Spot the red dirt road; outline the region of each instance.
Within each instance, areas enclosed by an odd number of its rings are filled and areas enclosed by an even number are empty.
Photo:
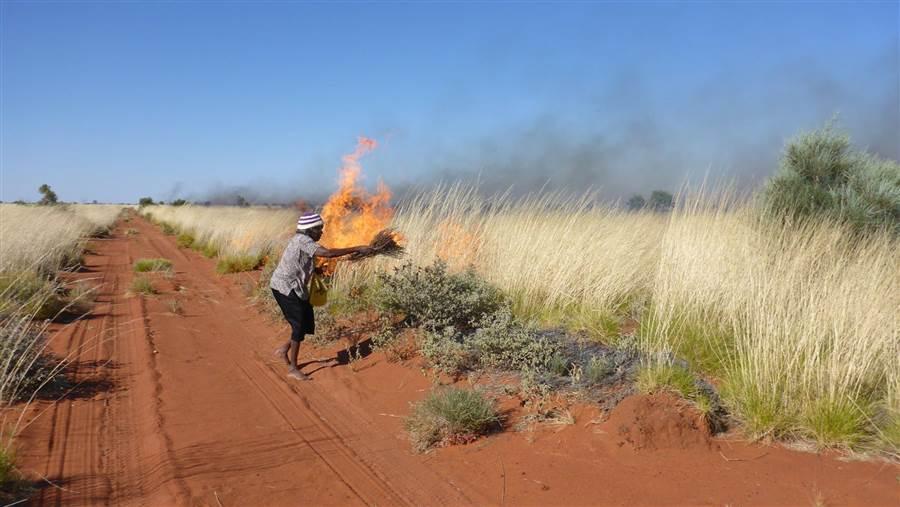
[[[53,337],[52,350],[72,358],[71,376],[81,384],[58,402],[39,401],[29,412],[19,441],[19,467],[43,485],[33,499],[33,505],[207,505],[211,506],[352,505],[612,505],[654,504],[737,505],[899,505],[900,467],[880,462],[848,462],[820,455],[719,441],[710,446],[647,450],[623,445],[616,428],[592,423],[596,413],[577,412],[575,425],[517,433],[510,430],[469,444],[421,456],[412,453],[401,428],[410,401],[422,398],[432,382],[413,363],[390,363],[378,352],[351,366],[315,362],[304,368],[314,376],[311,382],[287,381],[283,364],[270,353],[289,334],[286,325],[272,322],[247,302],[239,277],[216,276],[212,261],[176,247],[172,239],[141,218],[120,225],[111,238],[93,242],[85,274],[102,286],[93,316],[62,328]],[[146,297],[129,295],[134,260],[144,257],[164,257],[174,261],[174,278],[153,275],[161,294]],[[136,228],[138,235],[125,236],[125,228]],[[322,355],[305,347],[302,356]]]

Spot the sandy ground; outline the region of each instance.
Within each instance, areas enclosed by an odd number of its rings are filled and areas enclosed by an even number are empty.
[[[217,276],[212,261],[178,247],[149,222],[136,218],[118,227],[111,238],[94,241],[79,278],[90,278],[102,286],[93,316],[53,330],[52,350],[73,360],[69,373],[79,384],[56,402],[44,399],[30,407],[18,449],[19,467],[39,484],[33,505],[194,505],[199,506],[392,505],[900,505],[900,466],[883,462],[846,461],[833,454],[813,454],[719,438],[711,440],[674,401],[663,397],[627,399],[605,423],[591,406],[573,407],[574,424],[513,431],[519,409],[511,399],[500,400],[510,415],[506,430],[475,442],[420,455],[412,453],[401,426],[411,402],[423,398],[432,382],[417,360],[394,364],[378,352],[348,365],[346,361],[311,362],[303,369],[314,377],[311,383],[287,380],[284,364],[271,353],[289,334],[286,324],[269,319],[248,303],[244,287],[253,281],[250,275]],[[166,257],[174,262],[174,276],[154,278],[161,294],[148,297],[129,295],[134,260],[144,257]],[[305,359],[344,357],[339,347],[301,350]],[[125,228],[137,228],[138,235],[125,236]]]

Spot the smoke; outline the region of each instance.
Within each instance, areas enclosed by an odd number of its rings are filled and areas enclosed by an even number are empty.
[[[785,143],[800,132],[819,128],[835,117],[839,128],[848,131],[855,145],[887,158],[900,159],[900,56],[894,42],[876,59],[860,67],[864,76],[879,76],[861,86],[850,77],[833,75],[811,60],[785,62],[749,80],[736,69],[726,68],[689,93],[670,96],[667,102],[659,102],[648,90],[645,79],[634,69],[623,70],[607,89],[579,100],[583,107],[571,111],[561,105],[536,116],[533,120],[455,147],[439,156],[434,165],[412,183],[424,187],[435,181],[476,181],[484,193],[509,190],[514,195],[550,190],[576,191],[598,190],[604,198],[621,199],[636,193],[645,194],[657,189],[673,191],[685,183],[694,183],[711,175],[745,190],[756,187],[775,171]]]
[[[394,150],[390,157],[401,177],[386,181],[400,200],[417,189],[441,182],[472,182],[485,194],[509,191],[514,195],[543,191],[582,192],[595,189],[604,199],[624,199],[635,193],[646,196],[653,190],[675,191],[682,185],[710,177],[744,190],[756,188],[776,170],[784,144],[800,132],[822,127],[833,118],[850,134],[855,145],[887,158],[900,159],[900,49],[893,41],[878,57],[838,74],[812,59],[784,62],[749,77],[738,62],[711,75],[699,86],[661,91],[635,68],[623,68],[604,88],[593,90],[576,80],[547,101],[544,111],[496,130],[460,139],[459,133],[442,132],[439,119],[436,128],[416,130],[407,125],[385,124],[379,129],[395,133],[395,140],[383,149]],[[216,185],[206,191],[187,196],[190,200],[218,204],[237,204],[240,198],[252,204],[292,204],[301,198],[313,205],[327,200],[328,188],[281,182],[276,184]],[[471,110],[471,93],[461,93],[459,99],[438,105],[436,110],[478,118]],[[372,160],[364,161],[365,171],[371,174]],[[417,161],[413,152],[428,154]],[[447,146],[448,139],[458,140]]]

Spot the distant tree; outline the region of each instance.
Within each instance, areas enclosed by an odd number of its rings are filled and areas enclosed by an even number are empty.
[[[52,205],[57,204],[58,200],[57,195],[47,184],[42,184],[38,190],[42,195],[42,197],[38,204],[45,205]]]
[[[237,195],[236,200],[237,206],[242,207],[249,207],[250,203],[242,196],[241,195]]]
[[[144,206],[153,205],[154,203],[153,199],[150,197],[141,197],[138,202],[139,206],[144,207]]]
[[[664,191],[656,190],[651,193],[647,206],[654,211],[665,212],[672,209],[674,201],[672,194]]]
[[[171,200],[170,205],[175,206],[182,206],[188,203],[185,199],[176,199],[172,201]]]
[[[98,202],[95,198],[95,200],[92,200],[91,204],[98,204]]]
[[[23,205],[28,204],[25,201],[21,200],[17,200],[12,202],[14,203],[12,204]]]
[[[642,209],[646,206],[646,201],[644,197],[640,195],[636,194],[630,197],[626,203],[627,208],[632,211],[636,211]]]

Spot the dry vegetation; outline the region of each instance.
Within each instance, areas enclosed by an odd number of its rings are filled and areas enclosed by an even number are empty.
[[[11,448],[20,409],[10,411],[9,404],[14,401],[30,399],[42,385],[49,381],[60,368],[43,354],[46,343],[44,333],[48,320],[64,310],[79,313],[88,312],[95,289],[82,283],[66,288],[55,278],[58,270],[75,267],[79,264],[88,237],[105,235],[121,211],[122,206],[79,205],[34,206],[9,204],[0,204],[0,412],[2,416],[0,423],[0,490],[7,491],[16,487],[17,476],[12,467]]]
[[[641,323],[636,336],[641,349],[664,365],[677,357],[687,360],[693,369],[720,380],[727,407],[743,421],[750,435],[810,437],[822,445],[865,447],[878,444],[889,449],[897,444],[897,417],[900,412],[900,343],[896,310],[900,305],[900,266],[897,259],[897,238],[887,231],[875,232],[862,241],[845,226],[823,218],[798,224],[767,220],[752,204],[727,197],[681,196],[682,205],[671,214],[625,212],[617,208],[593,205],[589,195],[581,200],[555,196],[517,200],[480,198],[473,188],[451,187],[432,190],[403,205],[392,224],[407,237],[407,259],[423,267],[440,258],[455,272],[471,267],[480,277],[510,296],[518,315],[540,322],[587,330],[598,339],[613,342],[620,337],[622,324],[631,318]],[[154,217],[187,227],[191,234],[237,256],[274,250],[292,232],[295,212],[284,210],[175,207],[152,210]],[[375,283],[377,272],[398,265],[394,259],[342,265],[335,276],[331,295],[362,294]]]

